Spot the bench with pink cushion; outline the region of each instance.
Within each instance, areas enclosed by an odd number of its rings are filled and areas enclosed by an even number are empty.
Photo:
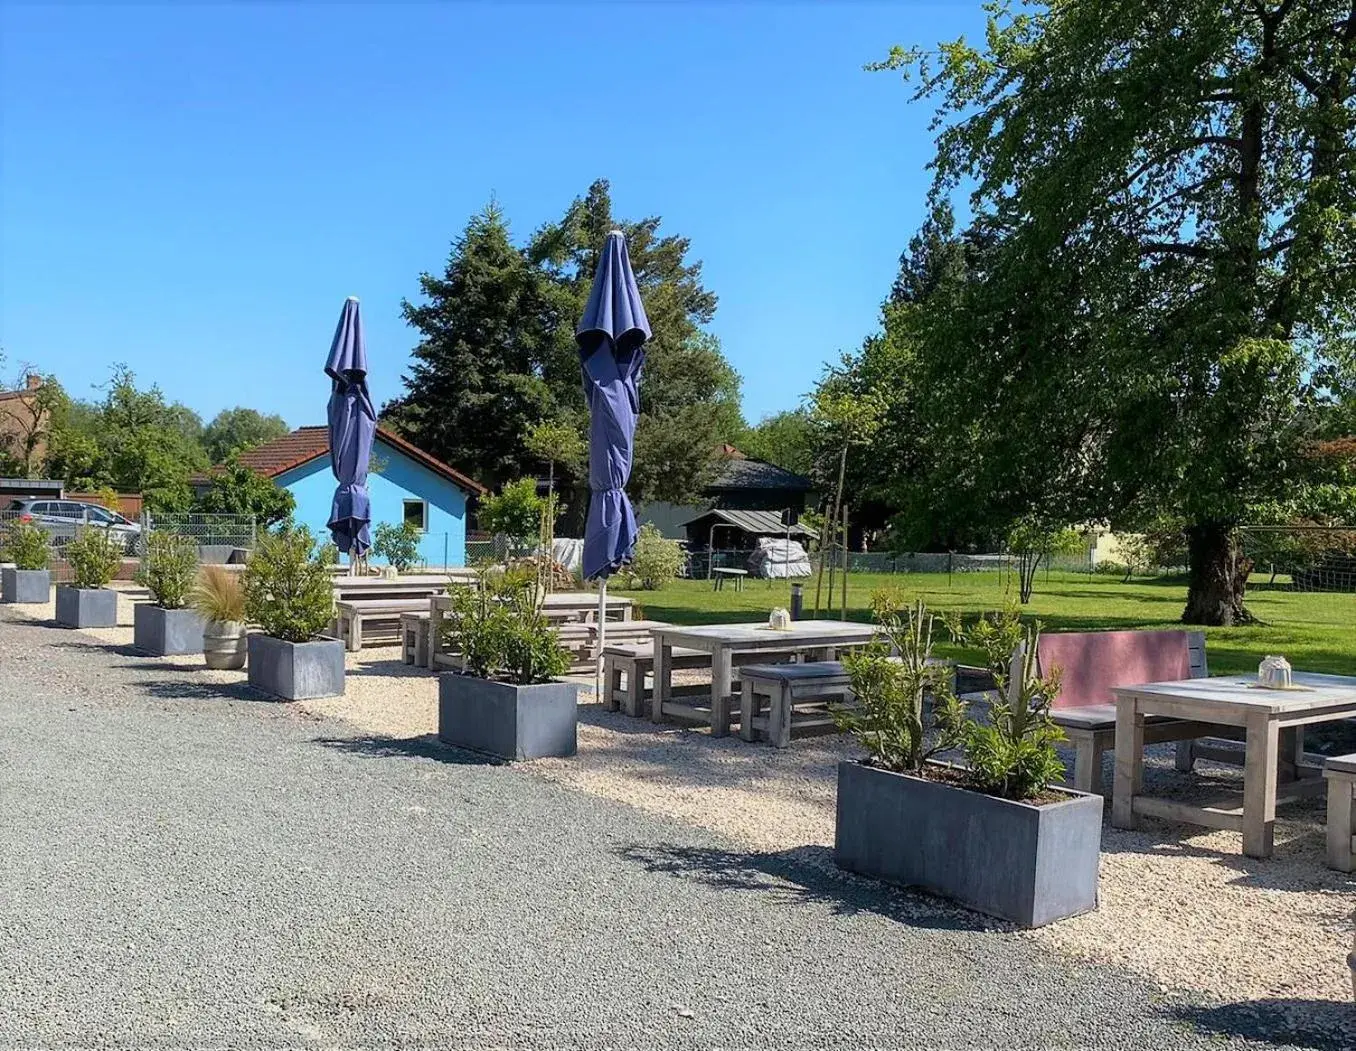
[[[1042,677],[1058,669],[1061,675],[1060,692],[1051,705],[1052,716],[1075,747],[1074,788],[1103,795],[1102,754],[1115,746],[1115,704],[1110,690],[1115,687],[1207,676],[1204,633],[1180,631],[1114,631],[1104,632],[1041,634],[1037,646],[1037,666]],[[1183,740],[1201,735],[1200,725],[1163,717],[1152,717],[1145,726],[1145,743]]]

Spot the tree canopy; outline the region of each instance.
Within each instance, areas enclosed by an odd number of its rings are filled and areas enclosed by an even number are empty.
[[[202,431],[201,442],[212,463],[221,463],[231,456],[249,448],[280,437],[288,433],[289,427],[280,415],[262,413],[255,409],[238,406],[220,411]]]

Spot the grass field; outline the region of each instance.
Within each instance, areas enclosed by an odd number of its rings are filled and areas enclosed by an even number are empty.
[[[1284,654],[1297,670],[1356,675],[1356,594],[1313,594],[1292,592],[1258,583],[1249,590],[1248,605],[1263,623],[1245,628],[1208,629],[1207,653],[1212,674],[1253,671],[1267,654]],[[1051,631],[1071,631],[1178,627],[1187,589],[1179,579],[1146,579],[1123,583],[1113,578],[1054,572],[1040,575],[1031,603],[1021,611]],[[976,613],[1016,603],[1016,585],[1010,573],[994,572],[954,574],[849,574],[848,618],[869,621],[869,600],[876,589],[891,588],[909,602],[921,598],[931,609]],[[639,602],[648,618],[684,624],[763,620],[773,606],[789,606],[790,587],[787,581],[748,580],[742,593],[728,588],[716,593],[706,580],[679,580],[658,591],[623,592]],[[814,598],[814,579],[804,581],[806,617]],[[942,653],[974,663],[975,655],[942,647]]]

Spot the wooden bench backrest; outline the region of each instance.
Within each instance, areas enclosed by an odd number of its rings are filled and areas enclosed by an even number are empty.
[[[1062,672],[1060,693],[1051,706],[1056,710],[1114,703],[1112,687],[1204,677],[1207,673],[1203,632],[1169,631],[1121,631],[1041,634],[1037,648],[1038,672],[1044,675],[1057,668]]]

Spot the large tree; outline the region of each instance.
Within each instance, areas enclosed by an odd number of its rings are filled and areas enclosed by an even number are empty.
[[[221,410],[203,430],[201,440],[209,458],[215,463],[221,463],[231,455],[287,434],[289,429],[283,418],[275,414],[265,414],[251,408],[239,407]]]
[[[1190,566],[1187,622],[1225,625],[1243,620],[1247,564],[1235,533],[1261,506],[1293,500],[1306,479],[1304,456],[1315,404],[1330,399],[1350,381],[1356,277],[1356,151],[1356,5],[1350,0],[1127,0],[1112,5],[1056,0],[1017,11],[998,5],[982,49],[957,40],[935,53],[895,51],[884,65],[921,75],[919,95],[939,101],[936,196],[968,188],[975,228],[993,239],[991,256],[964,295],[972,314],[956,343],[952,368],[986,378],[985,423],[1004,436],[999,462],[1019,469],[1026,453],[1039,458],[1021,502],[1041,492],[1060,513],[1121,517],[1170,511],[1186,521]]]

